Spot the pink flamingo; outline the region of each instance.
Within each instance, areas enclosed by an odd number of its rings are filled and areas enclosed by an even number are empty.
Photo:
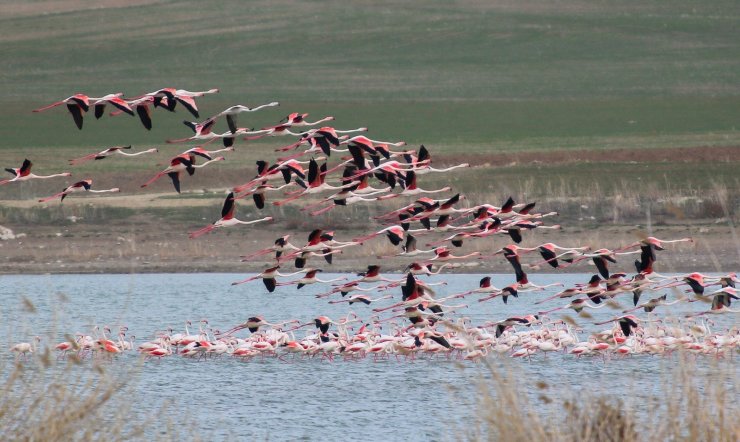
[[[232,134],[236,133],[237,129],[237,123],[236,119],[238,114],[248,112],[255,112],[265,108],[279,106],[279,102],[272,102],[261,105],[251,108],[243,105],[234,105],[209,118],[214,120],[222,116],[226,116],[227,124]]]
[[[77,127],[81,130],[83,125],[83,114],[89,110],[89,103],[90,99],[87,95],[81,94],[76,94],[63,100],[55,102],[47,106],[33,110],[33,112],[41,112],[66,103],[66,105]]]
[[[185,170],[189,175],[193,175],[195,173],[195,169],[204,167],[211,163],[225,160],[225,157],[218,157],[199,165],[194,165],[190,159],[190,155],[180,155],[171,159],[169,167],[159,172],[153,177],[140,186],[143,188],[148,186],[165,175],[169,176],[177,193],[180,193],[180,173]]]
[[[83,157],[68,160],[71,165],[79,165],[91,160],[101,160],[113,155],[118,154],[129,157],[138,156],[144,154],[154,153],[158,152],[158,149],[154,148],[134,153],[128,153],[123,150],[129,150],[133,147],[131,145],[127,146],[116,146],[108,148],[99,152],[83,156]]]
[[[67,177],[71,176],[71,173],[67,172],[43,176],[32,174],[31,170],[33,163],[26,158],[20,168],[6,168],[5,170],[15,176],[12,179],[0,180],[0,186],[12,182],[16,182],[27,181],[33,179],[46,179],[58,177]]]
[[[63,201],[67,195],[76,192],[81,192],[85,191],[93,193],[111,193],[120,192],[120,188],[113,188],[105,190],[95,190],[91,189],[92,183],[92,179],[87,179],[76,183],[65,188],[63,191],[51,196],[45,198],[39,199],[39,202],[46,202],[54,199],[59,198]]]
[[[241,224],[244,225],[248,225],[266,221],[271,221],[274,219],[268,216],[257,220],[249,221],[244,221],[234,218],[235,204],[234,193],[230,192],[226,198],[221,213],[221,218],[212,224],[190,233],[189,237],[192,239],[196,238],[212,231],[215,229],[223,227],[229,227]]]

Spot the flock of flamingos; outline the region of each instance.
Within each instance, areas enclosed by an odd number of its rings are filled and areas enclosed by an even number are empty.
[[[279,105],[275,102],[256,107],[234,105],[200,123],[184,121],[194,135],[167,143],[201,142],[171,159],[169,165],[140,186],[145,188],[166,175],[178,193],[181,189],[181,179],[225,158],[216,154],[234,151],[235,140],[282,136],[292,141],[277,150],[282,156],[274,162],[258,161],[254,179],[230,188],[218,220],[189,234],[193,239],[222,228],[271,221],[269,216],[248,221],[235,218],[236,202],[250,196],[257,210],[262,210],[269,199],[276,206],[301,201],[303,211],[315,217],[340,207],[414,196],[416,200],[374,217],[379,229],[357,238],[337,239],[332,231],[313,230],[305,243],[291,243],[289,234],[276,239],[272,246],[242,257],[243,261],[264,260],[267,268],[257,275],[232,283],[236,286],[260,279],[269,293],[279,286],[325,284],[327,290],[315,297],[370,310],[364,318],[351,311],[339,319],[320,316],[306,322],[294,319],[269,321],[256,315],[226,331],[213,330],[205,319],[192,332],[188,321],[183,332],[170,329],[147,342],[135,343],[124,326],[114,335],[109,328],[95,328],[90,335],[78,333],[55,345],[60,357],[107,357],[127,351],[137,351],[149,359],[176,355],[204,360],[223,355],[244,359],[271,356],[283,359],[289,354],[334,359],[443,357],[476,360],[492,353],[528,358],[549,352],[567,355],[608,357],[636,354],[667,354],[679,350],[718,357],[732,355],[740,340],[738,327],[715,331],[709,315],[738,313],[729,307],[737,298],[735,273],[711,277],[697,273],[664,277],[653,270],[658,254],[669,243],[692,242],[691,238],[666,240],[650,237],[611,249],[582,246],[563,247],[549,242],[530,248],[518,246],[530,231],[560,228],[545,222],[558,213],[538,213],[534,203],[517,204],[511,197],[500,206],[485,204],[461,207],[464,195],[451,193],[450,187],[428,190],[418,187],[417,178],[430,173],[449,173],[468,164],[439,169],[432,166],[430,152],[425,148],[406,150],[403,142],[383,142],[357,134],[368,129],[339,130],[321,124],[333,120],[332,116],[310,122],[306,114],[292,113],[277,124],[257,130],[237,126],[238,115]],[[200,119],[196,99],[219,90],[192,92],[168,87],[127,100],[119,93],[96,98],[78,94],[33,112],[65,105],[80,130],[89,109],[100,119],[109,104],[115,109],[109,115],[137,115],[146,129],[151,129],[154,108],[174,112],[178,104]],[[354,278],[319,279],[320,268],[307,266],[309,260],[330,263],[343,249],[386,240],[399,249],[393,256],[410,260],[402,276],[384,277],[379,265],[370,265]],[[490,276],[481,279],[478,287],[460,288],[460,292],[439,298],[426,277],[477,259],[506,259],[513,268],[512,284],[500,289],[492,285]],[[485,302],[499,298],[503,305],[518,301],[523,292],[542,292],[553,286],[562,286],[536,298],[531,313],[473,325],[463,314],[468,304],[453,304],[465,298]],[[568,288],[559,283],[542,286],[529,281],[527,270],[545,267],[555,271],[591,262],[598,271],[587,281]],[[587,310],[605,307],[622,310],[622,314],[594,325],[611,325],[582,337],[583,331],[571,317],[551,318],[555,312],[571,309],[581,318],[591,318]],[[158,149],[130,152],[132,146],[118,146],[70,160],[70,166],[118,155],[129,157],[152,154]],[[479,241],[487,237],[506,239],[510,244],[484,255],[478,252],[461,255],[454,252],[466,242]],[[18,169],[5,169],[13,176],[0,184],[71,176],[69,172],[45,176],[31,174],[32,162],[26,159]],[[708,309],[677,317],[658,317],[661,306],[693,302],[707,303]],[[119,192],[119,188],[94,190],[92,179],[83,179],[40,201],[46,202],[80,192]],[[37,337],[11,347],[20,359],[35,351],[41,340]],[[611,271],[619,256],[635,255],[634,270],[627,273]],[[214,132],[215,123],[225,119],[229,130]],[[542,311],[537,305],[560,301],[558,306]],[[207,146],[219,139],[224,147],[207,151]],[[294,272],[280,273],[287,262],[296,266]],[[423,249],[417,239],[434,234]],[[440,200],[425,195],[448,193]],[[339,157],[339,161],[330,167],[329,160]],[[644,318],[631,314],[642,310]]]

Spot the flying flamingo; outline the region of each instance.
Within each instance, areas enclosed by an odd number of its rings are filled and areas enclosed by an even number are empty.
[[[95,190],[91,189],[92,183],[92,179],[87,179],[76,183],[65,188],[63,191],[51,196],[45,198],[39,199],[39,202],[46,202],[54,199],[59,198],[63,201],[67,195],[76,192],[80,192],[85,191],[93,193],[111,193],[120,192],[120,188],[113,188],[105,190]]]
[[[470,167],[470,164],[464,163],[440,169],[431,167],[431,157],[428,151],[424,145],[421,145],[417,156],[410,154],[403,155],[407,162],[413,165],[413,170],[419,175],[435,172],[448,172],[460,168],[466,168]]]
[[[77,127],[81,130],[83,125],[83,114],[89,110],[89,103],[90,99],[87,95],[81,94],[76,94],[63,100],[56,102],[44,107],[33,110],[33,112],[41,112],[60,105],[65,104],[70,112]]]
[[[351,241],[362,244],[362,243],[384,233],[385,233],[391,243],[395,246],[399,245],[403,241],[404,237],[404,231],[402,227],[397,225],[395,225],[383,229],[374,233],[361,237],[356,238]]]
[[[147,130],[151,130],[152,126],[151,112],[149,106],[151,104],[155,101],[156,98],[149,96],[142,97],[127,101],[127,103],[137,114],[142,124]],[[162,98],[161,101],[163,108],[170,110],[170,107],[167,102],[167,98]],[[121,110],[115,110],[110,113],[110,116],[115,116],[125,112]]]
[[[249,221],[244,221],[234,218],[235,204],[234,193],[230,192],[227,196],[224,203],[221,214],[221,218],[212,224],[190,233],[189,237],[192,239],[196,238],[210,232],[215,229],[223,227],[228,227],[240,224],[247,225],[253,224],[265,221],[271,221],[274,219],[268,216],[257,220]]]
[[[582,254],[581,252],[590,250],[590,246],[578,247],[562,247],[552,243],[546,243],[537,247],[538,250],[544,261],[536,264],[530,264],[529,267],[534,269],[538,269],[540,265],[547,264],[554,268],[558,268],[559,266],[558,259],[569,263]],[[558,251],[562,251],[562,253],[558,253]]]
[[[324,271],[320,269],[306,269],[306,273],[304,277],[297,280],[287,282],[283,283],[278,283],[278,287],[279,286],[297,285],[297,289],[301,289],[303,287],[307,285],[318,283],[327,283],[345,280],[348,278],[344,277],[340,277],[327,280],[321,280],[316,276],[318,272]]]
[[[256,275],[239,281],[234,282],[230,285],[238,285],[242,284],[258,279],[262,279],[264,284],[268,291],[272,293],[275,289],[276,285],[276,277],[288,277],[296,275],[304,272],[302,269],[296,272],[287,274],[282,274],[277,270],[281,267],[277,265],[264,270],[260,273]]]
[[[0,186],[12,182],[27,181],[33,179],[46,179],[58,177],[70,177],[72,173],[66,172],[44,176],[35,175],[31,173],[31,170],[33,163],[26,158],[20,168],[5,168],[6,171],[14,175],[13,179],[0,180]]]
[[[476,251],[465,255],[458,256],[452,255],[451,251],[444,247],[439,247],[434,249],[435,256],[429,259],[425,264],[431,263],[435,261],[442,262],[446,262],[452,260],[465,259],[476,256],[480,256],[480,252]]]
[[[308,184],[300,179],[296,178],[295,182],[300,185],[304,189],[291,194],[289,197],[280,201],[273,202],[274,205],[280,206],[306,195],[319,193],[328,190],[344,189],[344,186],[333,186],[325,183],[326,163],[323,163],[320,167],[314,159],[311,159],[309,166],[309,171],[307,177]]]
[[[406,278],[400,279],[389,279],[384,277],[380,275],[381,266],[377,265],[369,265],[366,271],[358,273],[356,274],[362,278],[352,281],[352,283],[369,282],[385,282],[398,283],[403,282]]]
[[[164,104],[168,110],[173,111],[178,102],[182,104],[187,110],[197,118],[200,117],[194,98],[201,97],[207,94],[219,93],[219,89],[211,89],[204,91],[193,92],[181,89],[169,88],[165,88],[145,94],[141,97],[153,97],[153,103],[154,107],[158,107]],[[166,97],[166,102],[161,101]]]
[[[363,158],[363,153],[367,153],[372,157],[376,157],[376,160],[372,162],[380,161],[379,155],[383,156],[387,159],[391,157],[391,153],[388,149],[388,146],[399,147],[407,145],[403,140],[396,143],[392,143],[389,141],[384,141],[372,140],[362,135],[357,135],[341,142],[340,145],[346,144],[352,154],[356,164],[359,169],[365,169],[365,162]],[[376,148],[381,145],[380,149]]]
[[[491,324],[496,326],[496,338],[498,338],[509,328],[518,325],[524,325],[528,327],[535,323],[536,321],[540,320],[539,315],[528,315],[524,316],[517,316],[511,317]]]
[[[281,257],[282,253],[289,250],[294,251],[300,250],[301,249],[292,244],[288,242],[290,235],[286,235],[275,240],[273,246],[260,250],[249,255],[245,255],[241,256],[242,262],[246,262],[267,254],[274,252],[276,253],[275,259],[279,259]]]
[[[96,119],[100,119],[104,114],[106,105],[109,103],[119,110],[132,116],[134,116],[134,112],[128,103],[122,97],[121,99],[122,93],[117,93],[113,94],[108,94],[100,98],[90,100],[95,100],[89,105],[94,107],[94,114]]]
[[[504,304],[508,304],[508,297],[511,296],[518,298],[519,293],[525,291],[533,291],[520,289],[518,282],[510,285],[505,287],[498,291],[493,291],[488,295],[478,299],[478,302],[484,302],[497,297],[501,296]]]
[[[405,177],[401,182],[404,188],[400,193],[395,193],[390,195],[379,197],[379,199],[388,199],[403,196],[415,196],[421,194],[432,194],[436,193],[447,192],[451,190],[451,186],[446,186],[442,188],[434,190],[426,190],[418,187],[416,181],[416,175],[414,171],[407,171]]]
[[[187,155],[192,163],[195,164],[195,157],[196,155],[206,159],[207,160],[211,160],[215,154],[223,152],[233,152],[235,149],[232,147],[227,147],[220,149],[210,151],[205,149],[201,145],[187,150],[180,155]]]
[[[101,160],[113,155],[118,154],[129,157],[138,156],[144,154],[154,153],[158,152],[158,149],[154,148],[134,153],[123,152],[132,148],[131,144],[129,146],[117,146],[111,147],[99,152],[91,154],[78,158],[68,160],[71,165],[79,165],[91,160]]]
[[[300,269],[304,268],[307,262],[310,257],[324,257],[328,264],[332,264],[332,259],[334,254],[341,254],[342,252],[339,248],[335,248],[326,246],[327,247],[319,252],[311,251],[305,251],[297,252],[297,256],[295,256],[294,266]],[[281,262],[287,261],[289,258],[289,256],[278,261]],[[296,254],[291,254],[291,258]]]
[[[402,251],[393,255],[381,256],[376,257],[379,259],[385,259],[394,257],[399,256],[416,256],[424,254],[435,253],[437,252],[437,249],[422,250],[418,249],[416,244],[417,242],[416,238],[412,235],[408,234],[406,238],[406,242],[402,247]]]
[[[708,277],[700,273],[695,272],[679,278],[682,280],[658,286],[652,288],[652,290],[657,290],[679,286],[685,284],[689,286],[696,295],[703,295],[705,287],[713,284],[707,281]]]
[[[249,129],[241,128],[237,129],[234,133],[230,132],[226,132],[219,134],[212,131],[215,120],[209,119],[202,123],[198,123],[187,121],[183,121],[184,124],[192,129],[194,133],[191,137],[175,139],[169,139],[165,141],[169,144],[178,143],[182,143],[190,141],[200,141],[211,142],[217,139],[222,139],[223,143],[225,147],[231,147],[233,144],[236,136],[247,135],[260,135],[268,132],[263,130],[257,131],[250,131]]]
[[[626,255],[638,253],[642,253],[640,251],[624,252],[618,252],[603,248],[594,251],[593,253],[583,254],[578,258],[574,259],[572,263],[561,265],[561,267],[566,267],[577,263],[585,259],[592,258],[593,263],[597,268],[600,274],[605,278],[609,278],[608,262],[617,263],[615,255]]]
[[[679,298],[672,302],[666,302],[667,298],[667,295],[662,295],[662,296],[655,298],[649,300],[630,309],[624,310],[623,313],[629,313],[637,310],[642,308],[645,312],[649,313],[653,311],[656,307],[661,306],[668,306],[682,302],[687,301],[687,298]]]
[[[626,315],[619,317],[613,318],[602,322],[594,323],[594,325],[601,325],[606,324],[610,322],[617,322],[624,336],[628,337],[632,334],[633,330],[638,328],[639,326],[640,319],[632,315]]]
[[[470,290],[453,295],[452,296],[456,298],[461,298],[471,294],[484,294],[489,295],[493,293],[497,293],[501,292],[501,290],[492,285],[490,276],[486,276],[479,281],[479,287],[475,289]]]
[[[243,329],[248,329],[252,333],[256,333],[259,329],[259,328],[264,326],[279,327],[286,324],[297,323],[300,321],[294,320],[290,320],[282,322],[276,323],[271,323],[267,322],[263,316],[256,316],[248,318],[245,322],[234,327],[218,335],[223,336],[227,336],[231,335],[236,332]]]
[[[290,160],[283,162],[279,162],[271,166],[265,160],[256,160],[257,168],[257,174],[253,179],[246,183],[232,188],[236,192],[242,192],[246,190],[253,190],[254,186],[260,183],[271,180],[278,180],[282,178],[286,184],[290,183],[293,175],[302,179],[306,177],[303,165],[308,163],[310,166],[310,161],[304,161]],[[325,157],[318,157],[313,160],[318,161],[325,160]]]
[[[234,105],[209,118],[214,120],[222,116],[226,116],[227,124],[232,134],[236,133],[237,129],[237,124],[236,119],[238,114],[248,112],[255,112],[265,108],[279,106],[279,102],[272,102],[261,105],[252,108],[242,105]]]
[[[368,292],[373,291],[379,289],[383,287],[383,285],[377,285],[372,287],[368,287],[364,288],[359,286],[360,282],[358,281],[350,281],[337,286],[336,283],[333,289],[327,292],[315,295],[316,298],[324,298],[336,293],[340,293],[342,298],[351,292],[357,291]]]
[[[369,128],[361,127],[356,129],[342,130],[338,130],[332,127],[325,126],[320,128],[311,130],[301,135],[300,139],[296,142],[286,146],[276,149],[277,152],[282,152],[298,148],[300,145],[308,143],[310,147],[302,152],[296,153],[286,159],[288,159],[316,152],[322,152],[330,157],[331,151],[340,152],[346,152],[347,150],[341,149],[337,149],[341,141],[348,139],[348,136],[339,136],[339,134],[346,134],[360,132],[365,132]]]
[[[305,211],[329,201],[333,203],[329,205],[317,210],[309,212],[311,216],[317,216],[327,212],[339,206],[345,206],[355,204],[361,202],[368,202],[375,201],[379,198],[372,196],[379,194],[388,192],[385,190],[380,190],[374,193],[365,193],[361,195],[356,194],[355,192],[359,187],[361,183],[355,183],[353,186],[342,189],[340,192],[325,198],[314,204],[301,208],[301,211]]]
[[[265,205],[265,195],[267,191],[278,191],[283,189],[294,185],[294,183],[290,183],[279,186],[275,186],[269,185],[266,181],[252,190],[237,196],[236,199],[241,199],[251,195],[255,204],[258,209],[263,209]]]
[[[334,116],[328,116],[312,122],[305,121],[309,114],[307,113],[292,113],[282,119],[281,122],[285,122],[292,125],[297,126],[314,126],[320,124],[324,122],[336,120]]]
[[[329,304],[334,304],[347,302],[351,305],[359,302],[368,305],[379,300],[391,298],[393,295],[386,295],[378,298],[372,299],[368,296],[359,294],[357,295],[353,295],[346,299],[342,300],[329,301]]]
[[[602,308],[609,304],[593,305],[588,302],[591,299],[587,298],[578,298],[565,305],[553,309],[537,313],[540,315],[546,315],[551,313],[557,311],[570,308],[574,310],[576,313],[580,313],[585,308],[597,309]]]
[[[193,164],[188,155],[180,155],[170,160],[170,166],[158,173],[148,181],[141,185],[142,188],[148,186],[160,178],[166,175],[170,177],[177,193],[180,193],[180,173],[185,170],[189,175],[193,175],[196,168],[201,168],[206,166],[211,163],[225,160],[225,158],[220,156],[211,160],[207,161],[202,164],[198,165]]]

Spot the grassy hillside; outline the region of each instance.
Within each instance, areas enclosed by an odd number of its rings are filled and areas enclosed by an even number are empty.
[[[177,126],[186,115],[156,115],[154,132],[148,133],[129,117],[87,122],[84,132],[78,132],[63,109],[35,116],[29,110],[81,90],[93,95],[122,91],[130,96],[170,85],[193,90],[220,87],[221,95],[201,100],[204,115],[236,102],[251,104],[277,99],[285,105],[275,116],[294,110],[336,114],[338,126],[370,125],[374,136],[440,145],[443,149],[482,151],[579,147],[584,148],[738,144],[740,43],[736,33],[740,19],[738,2],[652,1],[538,1],[378,2],[296,1],[220,2],[218,8],[199,1],[106,1],[91,9],[86,1],[63,1],[9,2],[0,7],[0,34],[4,63],[0,79],[3,122],[0,138],[4,147],[103,145],[119,143],[155,144],[186,129]]]

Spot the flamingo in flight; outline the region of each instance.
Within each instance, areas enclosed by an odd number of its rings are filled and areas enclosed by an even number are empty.
[[[46,202],[54,199],[59,198],[63,201],[67,195],[76,192],[81,192],[85,191],[93,193],[111,193],[120,192],[120,188],[113,188],[105,190],[95,190],[91,189],[92,183],[92,179],[88,179],[86,180],[80,181],[65,188],[63,191],[51,196],[45,198],[39,199],[39,202]]]
[[[118,154],[129,157],[158,152],[158,149],[154,148],[134,153],[128,153],[123,150],[130,150],[133,146],[129,145],[127,146],[116,146],[108,148],[99,152],[83,156],[83,157],[68,160],[71,165],[78,165],[93,160],[101,160],[113,155]]]
[[[365,132],[369,128],[361,127],[356,129],[342,130],[338,130],[332,127],[326,126],[320,128],[311,130],[301,135],[300,139],[294,143],[274,150],[277,152],[283,152],[298,148],[300,145],[308,143],[310,147],[302,152],[294,154],[285,159],[289,159],[308,154],[320,151],[330,157],[331,151],[340,152],[346,152],[347,150],[341,149],[337,149],[341,141],[345,140],[349,136],[339,136],[339,134],[344,134],[360,132]]]
[[[262,279],[265,286],[270,293],[274,291],[276,287],[276,277],[288,277],[296,275],[305,272],[302,270],[293,273],[283,274],[279,272],[280,265],[277,265],[264,270],[258,274],[254,276],[238,281],[232,283],[231,285],[238,285],[242,284],[258,279]]]
[[[300,279],[283,283],[278,283],[278,287],[279,286],[297,285],[297,289],[301,289],[303,287],[307,285],[318,283],[327,283],[345,280],[348,278],[344,277],[340,277],[326,280],[319,279],[317,276],[317,272],[324,272],[320,269],[306,269],[306,273],[304,277]]]
[[[324,122],[336,120],[334,116],[328,116],[318,120],[311,122],[305,121],[309,114],[307,113],[292,113],[282,119],[281,122],[284,122],[289,125],[296,126],[314,126],[320,124]]]
[[[267,191],[278,191],[283,189],[294,185],[294,183],[290,183],[279,186],[275,186],[269,185],[266,181],[252,190],[240,195],[235,198],[237,199],[241,199],[251,195],[255,204],[258,209],[263,209],[265,205],[265,195]]]
[[[271,166],[264,160],[256,160],[257,168],[257,174],[253,179],[246,183],[232,188],[235,192],[239,193],[251,188],[260,182],[263,183],[268,180],[278,180],[282,177],[286,184],[291,182],[292,175],[305,179],[305,171],[302,164],[310,164],[310,161],[306,162],[291,160],[277,163]],[[322,156],[314,160],[324,160]]]
[[[659,297],[651,299],[630,309],[624,310],[623,313],[629,313],[638,310],[642,308],[645,312],[649,313],[653,311],[656,307],[661,306],[668,306],[683,302],[688,300],[688,298],[683,297],[671,302],[667,302],[667,296],[665,294]]]
[[[271,221],[274,219],[268,216],[257,220],[249,221],[244,221],[234,218],[235,206],[234,192],[230,192],[226,198],[221,213],[221,218],[212,224],[190,233],[189,237],[193,239],[197,238],[218,228],[234,226],[239,224],[248,225],[266,221]]]
[[[279,259],[285,251],[291,250],[292,251],[297,251],[301,249],[299,248],[289,242],[290,235],[284,235],[274,241],[274,245],[270,247],[260,250],[249,255],[243,255],[240,257],[242,262],[247,262],[267,254],[274,252],[276,253],[275,259]]]
[[[403,196],[415,196],[421,194],[431,194],[451,191],[451,186],[446,186],[442,188],[434,190],[426,190],[418,187],[416,181],[416,173],[413,171],[408,171],[401,183],[404,188],[400,193],[395,193],[390,195],[379,197],[379,199],[388,199]]]
[[[304,188],[292,194],[287,198],[280,201],[273,202],[274,205],[280,206],[306,195],[319,193],[326,190],[332,190],[343,189],[345,186],[333,186],[325,183],[326,163],[322,163],[321,167],[314,159],[311,159],[309,165],[309,169],[307,177],[308,184],[302,180],[297,178],[295,182]]]
[[[369,265],[366,271],[358,273],[356,274],[362,278],[352,281],[352,283],[369,282],[381,282],[400,283],[406,280],[405,278],[401,279],[390,279],[383,277],[380,273],[381,266],[377,265]]]
[[[127,101],[127,103],[137,114],[142,124],[147,130],[151,130],[152,126],[151,112],[149,106],[151,104],[155,101],[156,98],[149,96],[142,97]],[[162,98],[162,107],[169,110],[169,107],[167,102],[167,98]],[[115,116],[125,112],[121,110],[115,110],[110,113],[110,116]]]
[[[96,99],[90,104],[94,109],[94,114],[96,119],[100,119],[104,114],[106,105],[110,103],[112,105],[122,112],[126,113],[134,117],[134,112],[129,103],[122,98],[123,93],[116,93],[114,94],[108,94],[100,98]]]
[[[232,134],[235,134],[238,128],[236,119],[238,114],[248,112],[255,112],[265,108],[279,106],[279,102],[275,101],[257,106],[252,108],[242,105],[236,105],[229,107],[209,119],[214,120],[225,115],[227,122],[227,124]]]
[[[340,293],[342,297],[344,297],[351,292],[356,291],[368,292],[376,290],[385,287],[382,285],[378,285],[371,287],[364,288],[359,286],[360,282],[356,281],[351,281],[340,285],[336,285],[333,289],[327,292],[320,294],[314,296],[317,298],[324,298],[336,293]]]
[[[15,176],[12,179],[0,180],[0,186],[12,182],[27,181],[33,179],[46,179],[60,177],[67,177],[71,176],[71,173],[67,172],[43,176],[33,174],[31,171],[33,164],[29,159],[25,159],[20,168],[5,168],[6,171]]]
[[[189,112],[197,118],[200,118],[199,113],[194,99],[209,94],[218,93],[219,89],[211,89],[204,91],[193,92],[181,89],[169,88],[163,88],[156,91],[148,93],[138,98],[148,97],[152,97],[154,107],[166,106],[168,110],[173,111],[178,102],[184,106]],[[162,100],[166,98],[166,102]]]
[[[544,243],[537,247],[537,249],[544,260],[543,262],[531,265],[528,267],[535,269],[539,268],[540,265],[547,264],[554,268],[558,268],[559,264],[558,259],[567,262],[571,262],[582,254],[581,252],[590,250],[590,246],[578,247],[565,247],[559,246],[553,243]],[[558,253],[558,251],[562,251],[562,253]]]
[[[83,94],[76,94],[63,100],[55,102],[49,105],[33,110],[33,112],[41,112],[55,107],[60,105],[65,104],[70,112],[77,127],[81,130],[83,125],[83,114],[89,110],[90,97]]]
[[[346,188],[335,194],[323,199],[316,203],[302,208],[301,211],[309,210],[326,202],[332,201],[331,204],[318,210],[309,212],[311,216],[317,216],[333,209],[338,206],[345,206],[362,202],[366,202],[377,201],[378,198],[373,196],[382,193],[387,193],[387,190],[380,190],[376,192],[366,193],[359,195],[354,192],[362,184],[358,182],[350,187]]]
[[[218,153],[225,152],[233,152],[235,148],[231,147],[227,147],[211,151],[207,150],[200,146],[198,146],[187,150],[179,155],[187,155],[192,163],[195,164],[195,156],[199,156],[208,160],[212,160],[214,155]]]
[[[247,135],[259,135],[264,134],[268,131],[250,131],[244,128],[237,129],[234,133],[230,132],[225,132],[220,134],[212,132],[213,127],[215,123],[214,119],[209,119],[201,123],[183,121],[184,124],[193,130],[194,135],[186,138],[172,139],[165,140],[168,144],[181,143],[192,141],[205,141],[206,144],[218,139],[222,139],[224,147],[232,147],[236,136]]]
[[[470,163],[464,163],[440,169],[431,167],[431,157],[427,148],[421,144],[418,155],[414,156],[413,154],[405,154],[404,157],[409,164],[413,165],[413,170],[419,175],[435,172],[448,172],[457,169],[470,167]]]
[[[225,160],[225,158],[220,156],[199,165],[195,165],[190,159],[189,155],[180,155],[171,159],[169,167],[159,172],[148,181],[141,185],[142,188],[148,186],[160,178],[166,175],[170,177],[177,193],[180,193],[180,173],[186,170],[188,174],[192,176],[194,173],[196,168],[201,168],[206,166],[211,163]]]
[[[350,306],[355,303],[364,303],[365,305],[369,305],[373,302],[380,301],[378,300],[388,299],[392,297],[392,295],[387,295],[372,299],[368,295],[356,294],[358,295],[353,295],[348,298],[343,300],[339,300],[329,301],[329,304],[335,304],[347,302]]]
[[[399,245],[404,239],[404,229],[400,226],[395,225],[388,227],[371,234],[353,239],[352,242],[361,244],[368,240],[385,233],[391,243],[395,246]]]

